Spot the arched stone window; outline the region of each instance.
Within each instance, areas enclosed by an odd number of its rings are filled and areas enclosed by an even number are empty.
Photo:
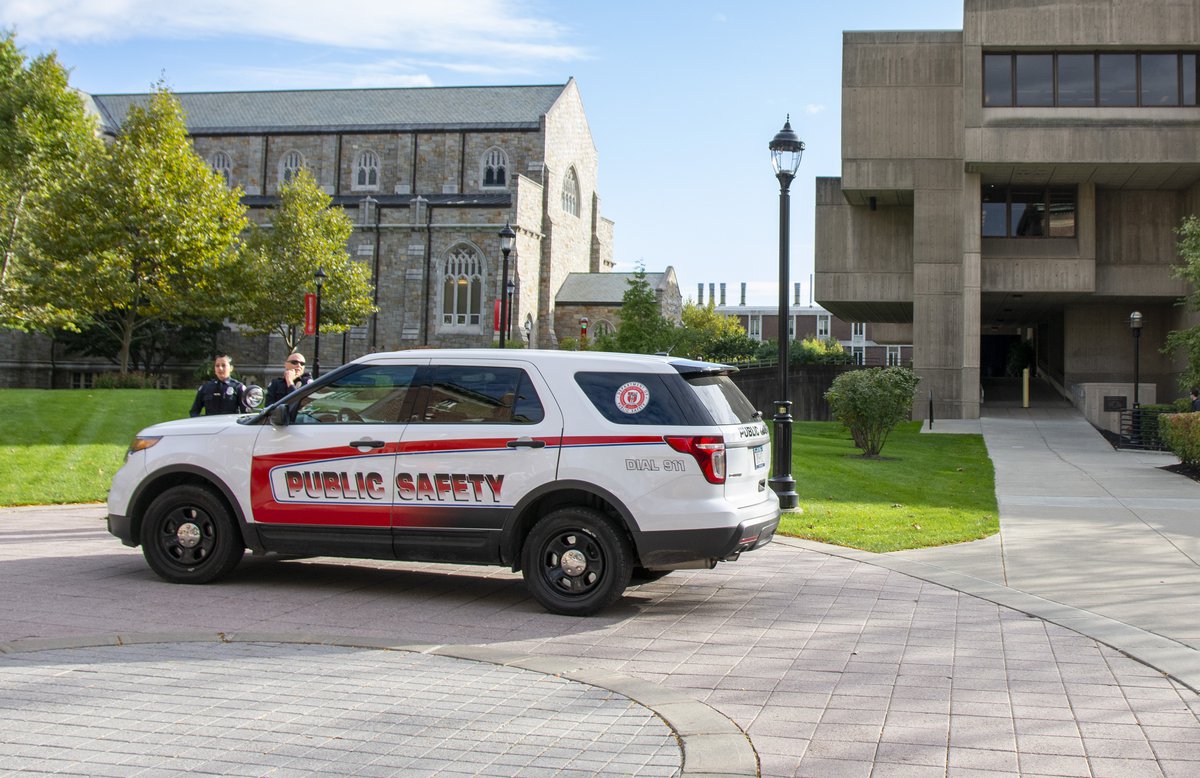
[[[280,161],[279,174],[280,184],[289,182],[297,175],[304,165],[304,161],[302,155],[297,151],[293,150],[284,154]]]
[[[357,157],[355,167],[355,175],[352,190],[376,190],[379,186],[379,156],[370,150],[362,150]]]
[[[453,247],[441,265],[441,299],[442,325],[450,327],[476,327],[480,326],[483,304],[484,266],[479,253],[473,246],[461,244]]]
[[[498,147],[492,147],[484,154],[481,165],[481,180],[483,188],[506,188],[508,184],[508,178],[507,174],[508,160],[507,154]]]
[[[562,192],[562,207],[565,212],[577,217],[580,215],[580,189],[577,175],[574,167],[569,168],[564,176]]]
[[[217,174],[223,178],[226,186],[231,186],[232,180],[232,162],[230,156],[221,150],[212,154],[209,160],[210,168]]]

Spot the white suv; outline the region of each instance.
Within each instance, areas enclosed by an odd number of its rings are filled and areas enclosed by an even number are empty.
[[[519,350],[414,350],[372,354],[340,367],[256,415],[200,417],[157,424],[138,433],[108,495],[108,529],[128,546],[141,545],[149,566],[168,582],[204,583],[232,571],[247,547],[257,553],[503,565],[521,571],[533,596],[553,613],[588,615],[616,601],[632,580],[654,579],[673,569],[712,566],[769,543],[780,518],[778,499],[767,485],[768,427],[729,377],[731,367],[659,356]]]

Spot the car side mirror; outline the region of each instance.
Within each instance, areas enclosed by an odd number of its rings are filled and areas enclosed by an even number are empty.
[[[288,426],[290,423],[290,407],[285,403],[279,403],[271,408],[268,414],[269,422],[274,426]]]

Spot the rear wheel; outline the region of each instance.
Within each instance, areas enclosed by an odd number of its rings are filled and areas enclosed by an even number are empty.
[[[208,582],[229,573],[242,558],[245,549],[239,529],[225,504],[209,490],[198,486],[186,485],[171,488],[159,495],[150,505],[142,521],[140,537],[144,557],[155,573],[165,580],[175,583],[199,584]]]
[[[618,600],[629,583],[633,563],[630,545],[622,530],[603,514],[588,508],[572,507],[554,511],[538,522],[527,537],[522,550],[522,570],[525,582],[535,599],[551,612],[576,616],[591,615]]]

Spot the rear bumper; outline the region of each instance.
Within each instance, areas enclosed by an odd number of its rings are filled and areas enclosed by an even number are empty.
[[[110,533],[120,539],[123,544],[127,546],[134,547],[138,545],[137,541],[133,538],[132,527],[132,522],[130,518],[126,516],[109,513],[107,517],[107,526]]]
[[[642,532],[638,540],[638,550],[641,566],[660,569],[683,565],[700,560],[719,561],[735,557],[741,553],[757,549],[770,542],[780,522],[780,511],[776,502],[771,501],[769,510],[762,515],[746,519],[734,527],[688,530],[673,530],[657,532]]]

